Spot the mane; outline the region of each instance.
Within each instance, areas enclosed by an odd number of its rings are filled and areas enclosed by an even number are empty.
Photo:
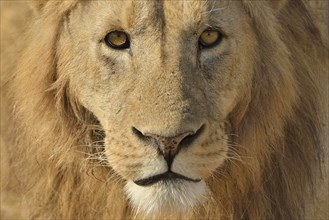
[[[244,5],[252,20],[258,46],[253,79],[250,92],[231,114],[228,122],[227,129],[230,135],[230,156],[237,159],[226,161],[207,182],[211,190],[209,202],[203,207],[195,211],[195,217],[242,219],[303,219],[307,192],[312,192],[321,164],[320,124],[318,116],[320,103],[317,79],[320,73],[324,74],[328,48],[322,41],[320,34],[303,2],[299,0],[290,1],[277,12],[262,2],[244,1]],[[40,17],[33,17],[26,38],[27,43],[19,60],[19,66],[10,82],[10,91],[9,95],[15,123],[11,128],[14,132],[16,146],[21,146],[14,153],[19,159],[11,166],[21,178],[20,183],[28,200],[37,202],[28,204],[33,218],[70,219],[132,218],[137,216],[130,208],[123,191],[124,181],[107,165],[102,142],[104,135],[101,127],[92,113],[82,107],[65,73],[58,74],[65,64],[57,63],[57,48],[61,31],[72,10],[77,7],[78,1],[66,1],[62,3],[55,1],[42,7]]]
[[[250,1],[245,4],[246,9],[252,17],[259,47],[251,93],[245,97],[251,100],[245,108],[240,107],[232,115],[232,122],[236,121],[236,116],[242,115],[241,108],[245,112],[241,122],[232,125],[234,134],[232,150],[235,156],[237,151],[241,159],[219,170],[220,174],[215,184],[217,189],[222,189],[218,194],[225,195],[229,194],[230,201],[225,208],[230,213],[234,213],[233,219],[303,219],[305,204],[308,198],[306,192],[313,192],[322,159],[322,147],[320,141],[319,102],[320,94],[318,81],[321,75],[326,72],[322,63],[327,56],[327,50],[322,41],[319,31],[315,26],[310,15],[302,1],[289,1],[285,7],[276,15],[260,3]]]

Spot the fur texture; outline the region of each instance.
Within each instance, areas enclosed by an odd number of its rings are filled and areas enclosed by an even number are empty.
[[[9,158],[5,168],[11,172],[7,177],[6,192],[25,199],[21,205],[28,207],[22,217],[49,219],[179,218],[240,219],[305,219],[305,208],[320,175],[323,149],[320,142],[320,81],[327,77],[328,50],[304,3],[298,0],[276,1],[160,1],[53,1],[39,0],[34,2],[34,14],[28,16],[29,24],[15,57],[19,60],[12,65],[9,59],[2,80],[2,95],[6,104],[2,113],[7,120],[2,126],[2,146]],[[192,179],[203,179],[197,183],[181,180],[162,182],[146,187],[137,186],[133,181],[163,173],[168,170],[166,162],[151,143],[141,140],[132,128],[137,129],[144,134],[150,133],[168,137],[202,128],[202,133],[187,148],[183,148],[173,161],[171,170]],[[123,30],[129,34],[131,45],[129,50],[115,50],[107,47],[103,39],[112,30]],[[224,38],[213,48],[200,48],[197,44],[200,33],[209,28],[220,30]]]

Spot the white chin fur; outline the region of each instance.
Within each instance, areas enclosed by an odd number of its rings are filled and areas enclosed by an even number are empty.
[[[136,214],[144,216],[146,218],[168,218],[173,217],[188,218],[192,213],[196,205],[204,203],[206,201],[208,190],[206,183],[202,181],[196,183],[183,180],[177,180],[176,182],[162,182],[162,181],[150,186],[141,186],[137,185],[132,181],[128,181],[125,187],[125,191],[130,202]]]

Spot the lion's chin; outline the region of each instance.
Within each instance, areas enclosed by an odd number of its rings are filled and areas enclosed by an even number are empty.
[[[133,209],[137,215],[141,214],[147,218],[164,218],[176,217],[187,218],[191,215],[193,210],[195,210],[196,206],[205,202],[207,198],[208,190],[206,183],[202,180],[198,182],[192,182],[184,180],[176,180],[174,181],[161,181],[150,186],[139,186],[132,181],[128,181],[125,187],[125,191]]]

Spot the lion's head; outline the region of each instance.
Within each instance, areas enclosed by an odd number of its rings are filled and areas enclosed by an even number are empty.
[[[149,214],[180,212],[184,213],[206,199],[208,191],[206,181],[225,160],[229,158],[229,130],[225,124],[229,124],[229,115],[242,100],[249,99],[252,80],[253,66],[256,56],[255,34],[252,29],[250,20],[241,3],[191,1],[171,2],[110,2],[101,2],[79,5],[71,12],[70,20],[66,22],[59,40],[58,53],[67,55],[58,57],[58,79],[69,83],[72,93],[68,96],[75,99],[97,118],[104,132],[105,151],[103,155],[115,172],[127,181],[125,189],[133,207]],[[241,14],[233,20],[231,13]]]
[[[321,39],[310,18],[303,20],[298,16],[308,12],[300,1],[194,1],[38,1],[26,47],[13,82],[16,115],[24,123],[20,128],[25,140],[33,138],[26,155],[37,154],[38,165],[27,167],[36,169],[40,163],[44,165],[31,182],[43,185],[41,204],[45,207],[34,211],[35,216],[58,217],[109,217],[134,215],[147,218],[172,217],[196,217],[205,214],[209,217],[277,218],[298,217],[302,214],[303,194],[310,185],[320,147],[317,142],[317,122],[314,116],[317,110],[317,91],[313,80],[322,69],[318,56]],[[29,123],[31,130],[23,128]],[[308,67],[318,64],[315,70]],[[31,82],[40,83],[34,87]],[[312,31],[302,29],[312,27]]]

